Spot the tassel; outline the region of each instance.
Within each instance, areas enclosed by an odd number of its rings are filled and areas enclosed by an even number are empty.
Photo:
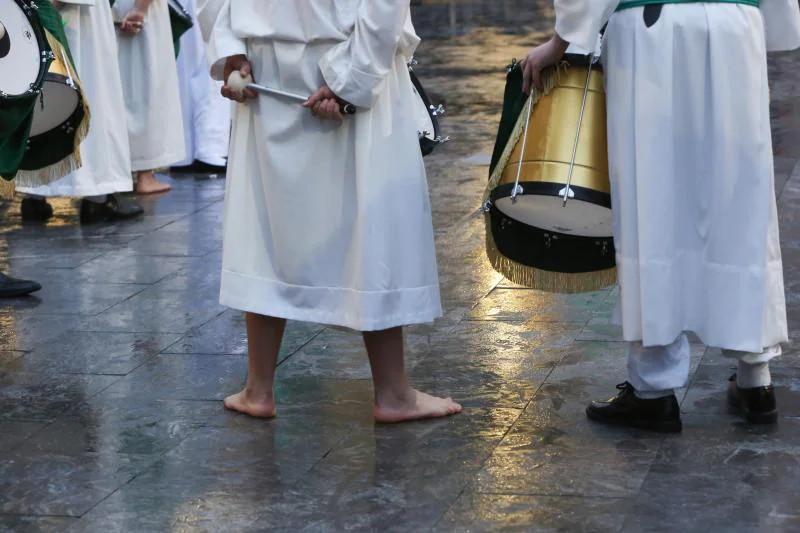
[[[504,256],[497,248],[493,237],[491,227],[490,216],[487,212],[485,216],[486,246],[487,256],[494,269],[513,283],[529,288],[554,293],[572,294],[597,291],[615,285],[617,278],[617,269],[613,268],[593,272],[581,273],[563,273],[541,270],[518,263]]]
[[[12,180],[7,180],[0,178],[0,200],[13,200],[16,190],[15,182]]]

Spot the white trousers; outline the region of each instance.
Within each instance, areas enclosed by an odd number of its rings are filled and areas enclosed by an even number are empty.
[[[691,349],[687,335],[683,333],[672,344],[664,346],[643,347],[641,342],[631,343],[629,352],[628,365],[629,382],[637,392],[651,393],[666,392],[685,387],[688,383],[691,353]],[[723,355],[737,359],[745,363],[752,364],[768,362],[773,358],[781,355],[781,346],[777,345],[766,349],[759,353],[754,353],[723,350]]]

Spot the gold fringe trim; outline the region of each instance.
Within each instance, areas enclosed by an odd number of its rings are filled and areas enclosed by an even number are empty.
[[[569,64],[566,62],[562,62],[558,66],[542,71],[543,90],[533,89],[523,109],[518,118],[511,135],[490,177],[481,202],[483,206],[489,198],[492,191],[499,183],[510,158],[521,138],[525,128],[527,127],[526,121],[527,115],[524,109],[529,105],[536,105],[542,97],[546,96],[558,85],[562,74],[566,72]]]
[[[83,117],[81,122],[75,131],[73,155],[78,169],[82,164],[80,150],[80,146],[88,134],[91,120],[91,116],[90,107],[86,97],[85,92],[79,78],[78,73],[74,71],[74,67],[69,61],[68,55],[61,44],[47,31],[48,43],[55,54],[62,58],[73,82],[78,90],[81,100],[81,104],[83,108]]]
[[[518,263],[504,256],[497,248],[491,230],[490,215],[485,213],[486,245],[487,256],[494,269],[513,283],[526,287],[552,293],[572,294],[597,291],[614,285],[617,280],[617,269],[613,268],[594,272],[582,273],[560,273],[538,269]]]
[[[4,179],[0,178],[0,200],[12,200],[14,197],[16,191],[16,187],[14,181],[8,181]]]
[[[79,92],[84,114],[82,121],[76,129],[74,138],[73,153],[55,164],[39,169],[30,171],[20,170],[15,179],[17,187],[35,188],[48,185],[81,168],[82,162],[80,146],[88,134],[90,125],[91,113],[82,85],[68,58],[63,46],[48,32],[46,32],[48,43],[56,56],[62,58],[73,82]]]

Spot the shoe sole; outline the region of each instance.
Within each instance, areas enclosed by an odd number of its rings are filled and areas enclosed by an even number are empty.
[[[586,414],[589,419],[596,422],[622,427],[629,427],[637,429],[647,430],[660,433],[678,433],[682,432],[682,420],[657,422],[645,420],[621,420],[608,418],[598,415],[587,409]]]
[[[752,425],[771,425],[777,423],[779,417],[777,409],[769,412],[752,412],[745,409],[738,397],[729,393],[728,398],[729,406],[743,416],[746,422]]]
[[[41,286],[33,289],[29,289],[12,291],[4,291],[0,292],[0,298],[14,298],[26,296],[41,290]]]

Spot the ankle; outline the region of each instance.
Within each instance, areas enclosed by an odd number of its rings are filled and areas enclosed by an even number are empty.
[[[750,363],[740,360],[738,364],[737,377],[737,385],[741,388],[752,388],[765,387],[771,385],[771,375],[768,362]]]
[[[385,406],[412,405],[416,402],[416,391],[406,383],[404,386],[376,387],[374,395],[374,404],[379,407]]]
[[[260,385],[254,385],[249,383],[245,386],[244,393],[246,398],[253,401],[264,402],[273,402],[274,400],[273,388]]]

